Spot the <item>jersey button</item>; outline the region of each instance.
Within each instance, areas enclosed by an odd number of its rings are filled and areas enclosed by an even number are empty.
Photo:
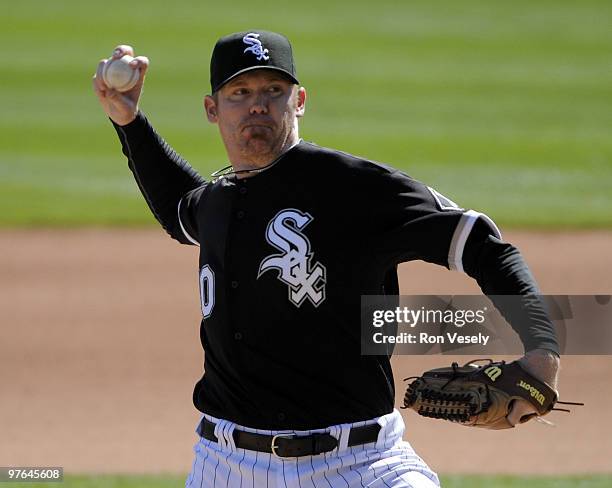
[[[245,195],[247,192],[247,188],[243,186],[239,188],[239,192],[241,195]]]
[[[278,413],[277,417],[279,421],[283,421],[287,418],[286,417],[285,413],[281,412],[279,413]]]
[[[243,337],[241,332],[237,332],[234,334],[234,338],[237,342],[238,341],[242,340]]]
[[[246,213],[242,210],[238,210],[240,211],[237,211],[236,216],[239,220],[244,218],[245,214]]]
[[[232,281],[231,282],[231,286],[233,289],[237,289],[239,285],[238,281],[234,280]]]

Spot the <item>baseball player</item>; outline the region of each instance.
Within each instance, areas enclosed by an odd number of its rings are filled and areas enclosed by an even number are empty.
[[[360,296],[398,293],[396,264],[417,258],[463,272],[476,279],[486,295],[517,294],[533,296],[524,312],[503,311],[525,344],[524,366],[541,379],[555,386],[559,359],[555,333],[536,294],[538,289],[517,248],[502,240],[496,225],[484,214],[463,210],[441,194],[393,168],[304,141],[298,136],[298,120],[305,114],[306,92],[299,84],[290,43],[283,35],[252,29],[221,38],[214,47],[210,67],[211,94],[204,98],[207,119],[218,126],[230,164],[207,182],[158,135],[138,106],[149,59],[140,55],[133,64],[142,71],[137,86],[122,94],[106,86],[100,77],[105,61],[100,62],[92,84],[103,108],[112,121],[139,188],[157,220],[179,242],[200,247],[198,267],[202,317],[200,337],[205,353],[204,374],[195,387],[193,401],[202,415],[188,487],[439,487],[438,477],[402,438],[404,423],[394,405],[394,383],[389,357],[360,355]],[[507,420],[512,426],[530,414],[528,405],[517,401]],[[117,48],[112,56],[135,55],[130,45]]]

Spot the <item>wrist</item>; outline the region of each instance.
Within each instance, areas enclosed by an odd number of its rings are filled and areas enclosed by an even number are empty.
[[[553,389],[557,390],[558,374],[560,367],[560,358],[555,352],[547,349],[535,349],[527,352],[523,357],[519,359],[519,362],[524,369],[538,379],[550,385]]]
[[[530,357],[528,358],[535,357],[542,358],[543,360],[560,361],[560,355],[555,351],[551,349],[537,348],[538,349],[533,349],[525,352],[525,357]]]
[[[138,114],[138,112],[134,112],[131,116],[118,118],[109,117],[115,124],[121,127],[124,127],[130,124],[137,118]]]
[[[111,121],[114,126],[123,128],[124,129],[128,129],[132,127],[136,127],[138,125],[138,121],[144,119],[143,114],[139,111],[134,113],[133,117],[129,118],[114,118],[109,116],[109,120]]]

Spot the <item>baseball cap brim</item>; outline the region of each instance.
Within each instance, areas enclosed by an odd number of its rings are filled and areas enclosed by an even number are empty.
[[[237,77],[247,72],[258,70],[270,70],[280,72],[294,84],[299,84],[299,80],[286,70],[277,67],[271,66],[264,66],[258,65],[245,68],[235,73],[219,83],[214,92],[218,91],[221,88],[226,84]]]

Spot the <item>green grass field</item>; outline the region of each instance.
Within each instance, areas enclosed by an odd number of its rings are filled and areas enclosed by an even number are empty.
[[[612,476],[604,475],[596,476],[544,477],[490,476],[441,476],[441,482],[443,488],[605,488],[612,487]],[[185,477],[169,476],[73,476],[67,478],[61,483],[11,483],[7,485],[16,488],[151,488],[175,488],[184,487]]]
[[[168,141],[205,175],[227,163],[215,127],[208,124],[202,115],[201,100],[208,90],[208,61],[215,39],[225,33],[254,26],[281,31],[293,40],[301,81],[309,91],[308,111],[301,128],[303,138],[391,164],[428,183],[466,207],[478,208],[506,226],[557,227],[611,227],[612,219],[612,2],[591,0],[501,1],[482,0],[429,2],[365,1],[250,2],[239,0],[226,4],[193,0],[170,3],[159,0],[124,2],[113,0],[103,2],[25,0],[4,4],[0,21],[0,81],[0,226],[140,225],[154,223],[131,179],[112,128],[97,105],[90,82],[96,63],[119,43],[129,43],[152,60],[141,107]]]

